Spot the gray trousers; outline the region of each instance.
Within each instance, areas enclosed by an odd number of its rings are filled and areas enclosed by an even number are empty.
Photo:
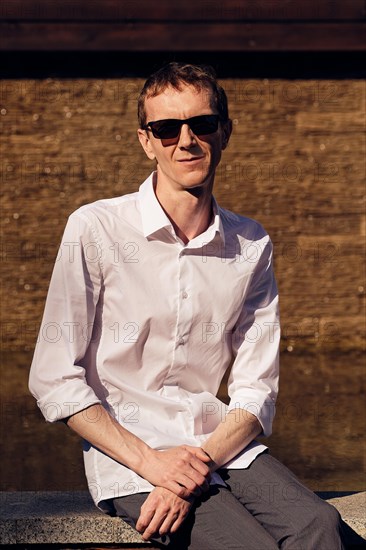
[[[185,521],[177,532],[169,536],[151,539],[161,544],[161,548],[176,550],[274,550],[279,548],[289,550],[340,550],[344,548],[341,538],[341,521],[337,510],[303,486],[287,468],[267,453],[263,453],[246,469],[218,470],[228,487],[211,486],[210,491],[196,501]],[[141,506],[147,496],[146,492],[129,496],[112,499],[116,514],[134,526],[139,516]]]

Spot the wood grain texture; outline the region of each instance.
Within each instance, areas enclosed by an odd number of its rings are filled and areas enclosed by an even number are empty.
[[[225,23],[185,22],[163,22],[127,21],[122,23],[52,22],[5,21],[0,23],[0,50],[5,51],[33,50],[38,51],[170,51],[276,51],[366,51],[366,25],[362,22],[345,22],[341,24],[324,22],[320,24],[291,22],[287,23],[251,23],[229,22]]]
[[[230,20],[253,21],[268,20],[272,21],[301,20],[362,20],[365,16],[365,5],[363,0],[324,0],[320,2],[313,0],[302,2],[295,0],[231,0],[205,0],[198,2],[183,0],[161,0],[152,4],[149,0],[101,0],[97,1],[75,0],[65,0],[61,2],[49,0],[4,0],[0,6],[0,20],[58,20],[71,21],[75,20],[88,21],[148,20],[153,21],[161,20],[170,21],[182,20],[195,21],[223,21]]]
[[[364,486],[362,440],[364,433],[364,361],[365,305],[364,249],[366,233],[365,148],[362,125],[365,115],[365,84],[361,80],[341,79],[229,78],[222,81],[228,92],[234,133],[217,172],[215,195],[220,205],[256,219],[269,231],[274,243],[275,269],[279,287],[282,324],[280,393],[273,435],[268,442],[272,452],[314,490],[361,490]],[[10,79],[0,82],[1,212],[1,252],[3,283],[1,297],[2,395],[4,490],[86,489],[79,440],[61,424],[46,426],[27,387],[29,367],[38,333],[51,272],[67,216],[81,204],[134,191],[154,167],[144,155],[136,136],[136,99],[143,80],[135,78],[47,78],[39,79]],[[227,398],[225,387],[221,386],[220,397]]]
[[[302,80],[228,79],[223,82],[228,92],[234,127],[231,142],[217,171],[216,195],[221,205],[259,220],[269,230],[275,245],[276,271],[281,294],[281,306],[284,329],[283,348],[354,349],[362,349],[363,308],[365,292],[362,267],[365,250],[365,177],[363,129],[365,94],[364,82],[353,80]],[[5,307],[3,339],[4,349],[21,350],[32,348],[40,320],[52,265],[67,216],[80,205],[101,198],[135,191],[153,167],[140,149],[136,136],[136,100],[142,79],[77,79],[11,80],[2,82],[0,111],[2,160],[1,166],[3,235],[2,244],[4,278],[3,303]]]

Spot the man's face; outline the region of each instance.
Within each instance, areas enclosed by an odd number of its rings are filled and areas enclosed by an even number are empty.
[[[214,134],[200,135],[195,135],[187,124],[182,125],[179,135],[175,138],[162,140],[154,137],[151,131],[138,129],[139,140],[148,157],[157,161],[158,187],[167,189],[192,189],[196,187],[203,187],[212,188],[216,168],[220,161],[222,151],[227,145],[231,131],[231,120],[225,125],[220,124],[218,129]],[[147,118],[147,122],[168,119],[186,119],[201,115],[218,114],[211,100],[211,92],[205,89],[199,90],[189,85],[182,85],[182,90],[177,90],[168,86],[160,95],[146,99],[145,106]]]

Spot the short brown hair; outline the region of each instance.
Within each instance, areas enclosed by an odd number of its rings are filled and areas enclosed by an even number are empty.
[[[172,87],[178,90],[182,90],[182,84],[186,84],[194,86],[198,90],[207,89],[211,91],[212,95],[212,99],[217,110],[221,121],[225,123],[228,119],[228,105],[226,93],[222,87],[218,84],[215,72],[211,66],[201,65],[195,65],[179,62],[171,62],[161,68],[150,76],[145,83],[138,98],[138,119],[140,128],[144,128],[147,122],[146,118],[145,101],[148,98],[157,96],[161,93],[168,87]]]

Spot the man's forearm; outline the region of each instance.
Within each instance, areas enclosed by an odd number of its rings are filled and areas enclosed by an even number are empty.
[[[233,458],[255,439],[263,430],[257,418],[249,412],[243,409],[234,409],[229,412],[221,423],[217,427],[206,442],[202,446],[203,450],[212,458],[211,471],[214,471]]]
[[[88,414],[83,410],[68,418],[67,425],[84,439],[112,458],[136,472],[140,470],[144,461],[148,460],[151,448],[140,439],[122,426],[107,412],[103,406],[99,404],[95,404],[88,408]]]
[[[154,450],[142,440],[119,424],[100,404],[94,404],[88,410],[88,415],[83,411],[76,413],[67,420],[67,425],[90,443],[101,451],[130,469],[155,486],[162,486],[182,498],[187,498],[193,495],[198,495],[209,488],[208,482],[210,475],[210,470],[207,464],[210,460],[206,453],[199,447],[192,447],[185,445],[161,451]]]

